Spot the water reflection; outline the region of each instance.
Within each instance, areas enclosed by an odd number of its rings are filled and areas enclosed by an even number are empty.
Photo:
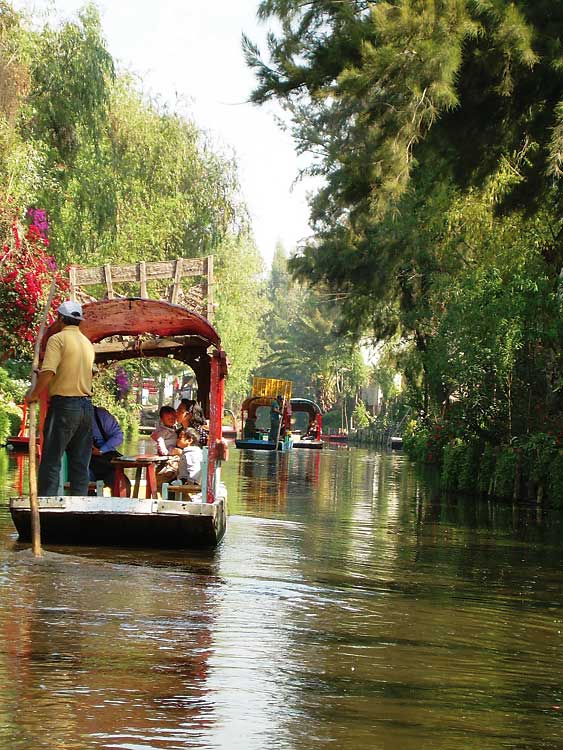
[[[5,746],[29,748],[29,737],[49,737],[48,747],[167,747],[172,743],[189,742],[209,731],[215,719],[215,707],[208,682],[209,662],[213,649],[215,607],[222,583],[212,572],[187,575],[185,571],[120,564],[51,553],[39,564],[22,552],[5,564],[0,585],[5,604],[0,621],[4,632],[0,688],[4,696],[3,735],[10,726],[18,729]]]
[[[308,749],[330,745],[341,750],[463,750],[509,748],[552,750],[562,748],[562,545],[560,512],[445,496],[398,454],[373,454],[361,449],[326,450],[275,454],[232,451],[225,472],[231,515],[225,540],[216,552],[166,553],[151,551],[51,548],[45,560],[37,563],[16,543],[5,505],[0,507],[0,623],[4,636],[0,650],[0,745],[8,747],[155,749],[181,748]],[[10,457],[4,498],[19,480],[17,462]]]

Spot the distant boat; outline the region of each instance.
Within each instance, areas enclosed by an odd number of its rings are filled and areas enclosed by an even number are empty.
[[[22,417],[19,430],[17,436],[11,436],[6,439],[6,446],[14,451],[25,452],[29,452],[29,440],[27,424],[27,403],[25,402],[17,407],[22,410]]]
[[[29,437],[25,436],[11,436],[6,439],[6,446],[14,451],[25,453],[29,451]]]
[[[280,439],[276,442],[269,439],[269,431],[259,429],[256,425],[258,409],[270,409],[275,396],[269,395],[259,395],[246,398],[241,407],[241,415],[242,435],[236,439],[235,444],[238,449],[269,451],[280,451],[285,452],[293,448],[293,442],[289,435],[284,433],[285,429],[289,423],[290,413],[286,400],[282,420],[282,429],[280,433]]]
[[[323,449],[323,443],[321,439],[322,421],[322,414],[319,406],[313,401],[309,399],[299,398],[293,398],[289,401],[292,413],[303,412],[308,415],[308,425],[305,434],[293,433],[293,448],[316,449]]]
[[[333,433],[321,433],[321,440],[326,442],[343,443],[348,443],[348,434],[343,432],[337,432]]]

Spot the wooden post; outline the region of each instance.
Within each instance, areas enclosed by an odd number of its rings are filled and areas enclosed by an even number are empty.
[[[76,293],[77,289],[76,278],[76,267],[70,265],[69,270],[70,296],[71,301],[76,301]]]
[[[36,443],[36,401],[29,404],[29,473],[30,495],[30,505],[32,548],[34,556],[39,558],[42,554],[40,532],[40,521],[37,490]],[[39,356],[41,341],[44,333],[46,321],[55,292],[56,280],[53,278],[41,321],[40,327],[35,341],[31,375],[31,390],[35,387],[39,362]]]
[[[180,290],[182,274],[182,268],[183,262],[181,258],[176,260],[175,273],[171,292],[170,301],[173,304],[177,304]]]
[[[214,311],[213,294],[213,256],[207,256],[206,261],[207,280],[206,281],[207,303],[207,319],[211,322],[213,322]]]
[[[107,288],[107,295],[109,299],[113,299],[114,297],[113,283],[112,279],[111,264],[104,264],[103,268],[104,268],[105,279]]]
[[[281,408],[281,412],[278,424],[278,428],[277,433],[274,450],[277,451],[279,442],[282,425],[285,411],[286,399],[284,395]]]
[[[147,285],[146,266],[145,261],[140,261],[139,264],[140,286],[140,296],[144,299],[148,298]]]

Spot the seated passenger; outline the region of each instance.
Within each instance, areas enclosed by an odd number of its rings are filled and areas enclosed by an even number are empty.
[[[186,429],[190,427],[196,430],[199,436],[199,444],[202,446],[207,445],[208,439],[208,430],[203,410],[201,406],[193,400],[187,399],[182,399],[176,411],[176,419],[180,426]]]
[[[256,418],[254,417],[248,416],[245,422],[243,434],[243,438],[250,439],[256,438]]]
[[[162,456],[169,456],[168,460],[159,467],[156,473],[157,488],[159,491],[163,483],[172,481],[177,477],[179,458],[181,453],[181,449],[177,445],[178,434],[175,426],[176,420],[176,410],[170,406],[162,406],[159,412],[160,420],[158,425],[151,435],[151,438],[156,442],[158,454]]]
[[[197,484],[201,484],[201,467],[203,454],[199,444],[198,434],[192,427],[184,430],[180,430],[178,436],[178,446],[182,451],[179,461],[178,476],[178,481],[184,484],[190,483]]]
[[[166,455],[179,455],[181,451],[177,449],[177,432],[175,427],[176,421],[176,410],[170,406],[162,406],[159,412],[160,421],[151,435],[152,440],[156,442],[158,454],[163,456]]]
[[[318,430],[318,424],[316,416],[313,416],[309,421],[308,428],[306,433],[303,439],[310,441],[317,440],[319,439]]]
[[[98,406],[93,406],[92,428],[93,444],[89,467],[89,475],[90,481],[102,480],[105,486],[112,487],[114,482],[115,466],[111,463],[112,459],[122,455],[117,449],[123,442],[123,432],[116,418],[105,408]],[[125,476],[126,484],[131,484]]]

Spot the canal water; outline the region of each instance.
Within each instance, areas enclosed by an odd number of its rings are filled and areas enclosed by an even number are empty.
[[[338,750],[557,750],[563,748],[563,632],[562,512],[443,496],[399,454],[381,454],[362,449],[330,448],[282,455],[233,451],[223,473],[229,492],[230,515],[226,537],[217,551],[190,553],[51,547],[39,562],[16,539],[6,504],[26,470],[22,462],[0,450],[0,629],[0,748],[66,750],[178,750],[185,749],[303,750],[332,747]]]

